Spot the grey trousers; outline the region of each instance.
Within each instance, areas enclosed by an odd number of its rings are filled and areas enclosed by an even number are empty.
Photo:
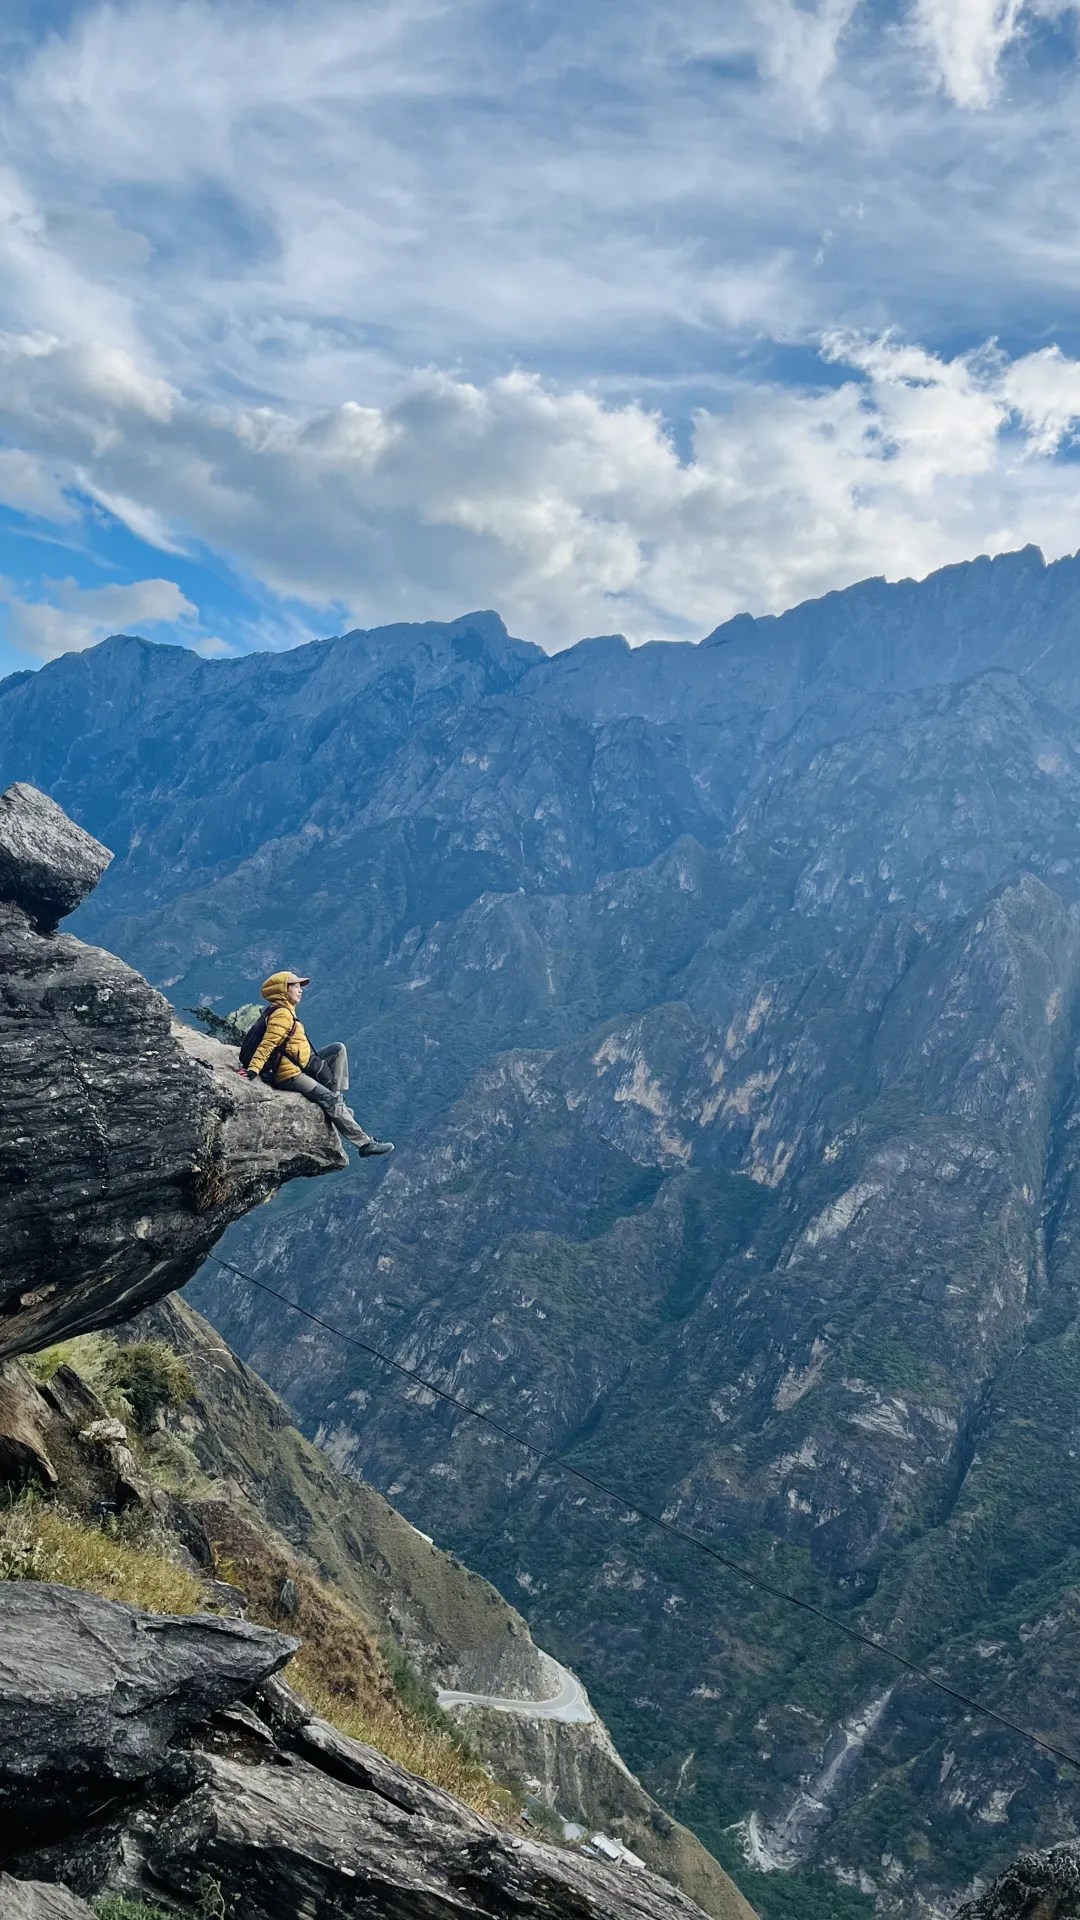
[[[328,1073],[333,1086],[327,1086],[307,1072],[301,1072],[282,1083],[283,1089],[301,1094],[321,1107],[343,1138],[358,1147],[367,1144],[371,1138],[360,1125],[344,1101],[343,1095],[349,1086],[347,1050],[342,1043],[334,1043],[313,1053],[313,1057]]]

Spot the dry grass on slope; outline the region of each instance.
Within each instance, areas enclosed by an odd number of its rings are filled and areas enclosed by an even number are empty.
[[[290,1683],[312,1708],[344,1733],[375,1748],[501,1825],[516,1825],[518,1808],[512,1793],[499,1786],[433,1707],[430,1718],[420,1689],[414,1707],[402,1702],[386,1661],[363,1620],[264,1538],[226,1502],[207,1502],[200,1512],[218,1554],[218,1574],[241,1588],[248,1597],[247,1617],[253,1622],[293,1633],[304,1643],[285,1672]],[[187,1615],[210,1610],[200,1578],[172,1560],[162,1546],[124,1538],[121,1521],[100,1524],[36,1495],[25,1495],[0,1512],[0,1579],[55,1582],[159,1613]],[[286,1577],[296,1583],[296,1612],[284,1619],[277,1600]]]
[[[290,1632],[303,1642],[287,1671],[288,1680],[322,1717],[506,1827],[519,1824],[520,1803],[476,1756],[401,1654],[382,1648],[364,1605],[316,1577],[311,1560],[276,1535],[242,1492],[214,1498],[211,1481],[188,1445],[163,1419],[169,1409],[189,1404],[196,1385],[186,1360],[159,1338],[122,1344],[109,1334],[98,1333],[71,1340],[32,1358],[31,1377],[47,1383],[63,1364],[74,1370],[125,1425],[142,1474],[177,1500],[205,1529],[220,1577],[243,1591],[251,1621]],[[172,1532],[168,1514],[137,1505],[122,1515],[100,1518],[99,1503],[112,1492],[112,1478],[61,1418],[51,1423],[47,1437],[60,1478],[56,1496],[26,1494],[0,1513],[0,1578],[54,1581],[162,1613],[188,1614],[217,1608],[198,1570]],[[301,1473],[291,1504],[303,1515],[310,1490]],[[283,1611],[278,1599],[286,1579],[295,1587],[296,1610]],[[285,1445],[278,1476],[300,1465]],[[227,1446],[217,1465],[227,1470],[235,1457]]]
[[[248,1598],[247,1618],[295,1634],[303,1643],[286,1672],[290,1684],[322,1716],[347,1735],[372,1746],[501,1825],[516,1825],[518,1809],[514,1796],[496,1782],[417,1683],[405,1681],[414,1698],[404,1701],[384,1656],[366,1623],[328,1587],[305,1572],[226,1501],[198,1502],[196,1510],[212,1542],[221,1576],[235,1583]],[[285,1579],[295,1582],[296,1610],[284,1618],[278,1599]]]
[[[63,1508],[50,1505],[35,1497],[25,1496],[0,1513],[0,1579],[44,1581],[69,1586],[143,1608],[148,1612],[187,1615],[199,1610],[202,1591],[200,1580],[157,1548],[133,1543],[122,1536],[114,1524],[98,1526]]]

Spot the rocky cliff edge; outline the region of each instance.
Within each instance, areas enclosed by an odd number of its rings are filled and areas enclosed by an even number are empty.
[[[85,1901],[104,1892],[166,1900],[170,1911],[277,1920],[293,1915],[480,1920],[494,1912],[521,1920],[703,1920],[700,1908],[662,1879],[546,1847],[498,1827],[376,1750],[338,1732],[274,1677],[298,1649],[295,1637],[217,1615],[168,1616],[36,1577],[21,1563],[0,1581],[0,1864],[0,1920],[91,1920]],[[166,1000],[115,957],[56,931],[105,871],[111,855],[34,788],[17,784],[0,796],[0,1230],[5,1253],[0,1288],[0,1398],[7,1396],[0,1478],[57,1483],[35,1412],[47,1408],[23,1369],[6,1363],[67,1337],[116,1324],[186,1283],[227,1225],[290,1178],[344,1166],[345,1154],[319,1110],[240,1079],[232,1052],[175,1024]],[[113,1497],[96,1503],[103,1515],[129,1504],[186,1518],[180,1503],[145,1488],[119,1420],[82,1418],[107,1413],[74,1373],[62,1366],[47,1391],[54,1410],[71,1399],[68,1448],[104,1446],[114,1465]],[[200,1530],[187,1514],[190,1551]]]
[[[230,1050],[176,1023],[166,1000],[137,973],[110,954],[57,931],[58,924],[97,884],[112,855],[35,788],[19,783],[0,794],[0,1160],[6,1172],[0,1199],[0,1358],[30,1352],[73,1334],[110,1326],[186,1283],[229,1224],[291,1179],[345,1167],[346,1155],[323,1115],[304,1101],[284,1098],[237,1075]]]
[[[518,1920],[702,1920],[699,1908],[651,1873],[631,1874],[499,1831],[461,1803],[320,1719],[275,1676],[297,1648],[295,1639],[230,1619],[162,1616],[61,1586],[10,1580],[0,1584],[0,1846],[12,1876],[0,1879],[0,1915],[6,1920],[90,1920],[85,1900],[108,1888],[134,1902],[167,1900],[170,1913],[216,1913],[224,1920],[348,1920],[482,1920],[495,1913]]]

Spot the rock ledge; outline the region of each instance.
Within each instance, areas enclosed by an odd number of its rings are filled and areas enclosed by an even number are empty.
[[[274,1673],[297,1644],[277,1633],[211,1617],[162,1618],[65,1588],[12,1582],[0,1614],[0,1850],[20,1879],[1,1888],[14,1920],[83,1920],[67,1887],[84,1899],[116,1890],[157,1905],[162,1894],[194,1903],[209,1875],[227,1912],[251,1920],[370,1920],[543,1920],[704,1920],[700,1909],[663,1879],[559,1851],[499,1829],[443,1791],[319,1720]],[[51,1904],[41,1881],[60,1882]]]
[[[42,795],[21,784],[0,795],[0,1019],[0,1241],[5,1249],[0,1289],[0,1359],[39,1349],[61,1338],[114,1324],[187,1282],[228,1225],[290,1179],[343,1168],[348,1159],[332,1127],[314,1106],[239,1077],[235,1052],[178,1025],[165,998],[115,956],[44,927],[85,895],[111,856]]]

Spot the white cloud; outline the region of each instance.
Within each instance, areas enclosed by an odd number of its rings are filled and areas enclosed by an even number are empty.
[[[1055,349],[1011,359],[994,347],[947,359],[892,337],[833,334],[824,343],[821,381],[795,388],[748,380],[731,389],[726,407],[697,413],[689,447],[681,452],[659,414],[517,373],[479,384],[434,371],[413,378],[385,406],[346,405],[295,418],[280,410],[213,405],[149,383],[137,368],[85,354],[8,339],[0,351],[0,433],[31,457],[68,462],[67,479],[95,498],[130,499],[172,545],[203,541],[226,549],[261,586],[317,609],[339,602],[359,624],[404,617],[448,617],[470,604],[497,604],[516,629],[549,645],[618,626],[635,641],[702,631],[742,607],[768,612],[870,573],[921,574],[954,558],[1036,540],[1052,553],[1080,545],[1080,465],[1061,454],[1080,420],[1080,364]],[[23,643],[53,649],[66,633],[137,620],[134,606],[121,615],[110,587],[19,616]],[[146,621],[190,614],[169,582],[144,583]]]
[[[383,398],[413,367],[435,361],[481,378],[520,363],[584,381],[621,378],[624,393],[673,366],[709,377],[757,335],[799,340],[829,324],[893,321],[922,334],[927,307],[971,308],[980,316],[1021,304],[1036,325],[1030,290],[1080,291],[1080,251],[1061,223],[1080,155],[1080,124],[1071,76],[1063,73],[1053,112],[1012,110],[992,147],[957,146],[957,113],[946,101],[912,94],[914,50],[853,0],[678,0],[661,12],[639,0],[569,14],[563,0],[508,12],[493,0],[347,0],[261,5],[255,0],[120,0],[86,5],[0,80],[0,308],[29,330],[124,348],[153,376],[208,397],[242,393],[289,405],[330,405],[352,390]],[[899,1],[939,72],[963,93],[961,58],[990,76],[1020,0]]]
[[[450,329],[517,351],[574,333],[603,340],[613,325],[758,325],[798,307],[781,244],[716,244],[716,146],[728,146],[726,188],[735,196],[757,171],[732,100],[718,123],[715,99],[686,92],[685,72],[708,37],[704,0],[684,0],[657,32],[640,0],[562,31],[556,4],[546,34],[524,24],[524,46],[486,0],[315,1],[309,7],[195,0],[133,0],[86,7],[9,79],[10,222],[0,221],[0,261],[25,324],[70,338],[86,333],[149,351],[191,385],[236,380],[273,387],[287,373],[291,397],[330,397],[343,365],[370,378],[387,365],[456,357]],[[840,0],[819,0],[817,12],[773,0],[771,25],[748,0],[735,0],[723,47],[806,90],[829,69]]]
[[[916,34],[930,55],[941,85],[961,107],[987,107],[996,89],[999,63],[1002,53],[1017,34],[1024,9],[1024,0],[915,0],[914,19]]]
[[[1077,10],[1076,0],[914,0],[912,17],[916,36],[928,53],[939,84],[961,108],[988,108],[999,91],[1001,61],[1008,47],[1021,40],[1037,20],[1052,20]]]
[[[809,104],[815,106],[837,65],[840,43],[859,5],[859,0],[818,0],[815,6],[799,5],[796,0],[760,0],[760,19],[766,33],[761,58],[765,73]]]
[[[0,603],[5,604],[8,635],[16,646],[31,656],[43,660],[68,652],[82,650],[116,631],[139,631],[151,627],[195,620],[198,612],[173,582],[161,578],[82,589],[71,579],[44,582],[45,598],[22,599],[9,583],[0,583]]]
[[[13,330],[0,344],[0,501],[58,522],[77,494],[158,550],[198,566],[203,550],[288,605],[287,618],[255,592],[251,633],[272,643],[305,623],[453,613],[484,599],[548,644],[616,625],[639,637],[697,631],[743,604],[771,608],[871,571],[916,572],[976,550],[1032,537],[1052,551],[1078,543],[1069,444],[1076,408],[1075,340],[1047,347],[1080,290],[1073,182],[1080,159],[1080,89],[1074,69],[1007,58],[1073,0],[896,0],[890,25],[859,0],[691,0],[581,10],[562,0],[509,10],[491,0],[85,0],[0,75],[0,306]],[[990,315],[1004,337],[1038,351],[934,354],[933,342],[983,340]],[[57,644],[59,601],[22,592],[39,645]],[[244,629],[226,589],[216,620],[232,636]]]
[[[1074,421],[1080,416],[1080,363],[1068,360],[1055,345],[1033,353],[1005,368],[1001,384],[1002,394],[1025,427],[1030,452],[1040,455],[1053,455],[1070,435]]]
[[[75,507],[65,498],[61,487],[46,465],[19,449],[0,447],[0,504],[33,517],[43,517],[56,523],[77,518]]]

